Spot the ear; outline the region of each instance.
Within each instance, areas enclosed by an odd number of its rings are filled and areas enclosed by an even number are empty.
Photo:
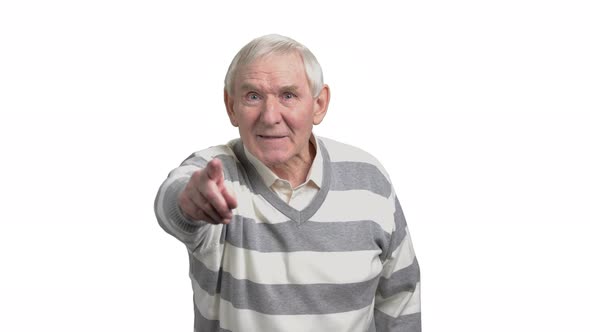
[[[325,115],[326,115],[330,99],[330,91],[329,86],[325,84],[320,92],[319,96],[314,99],[314,103],[313,108],[314,106],[313,121],[314,125],[317,125],[321,123]]]
[[[226,109],[227,114],[228,114],[230,121],[234,127],[238,127],[238,122],[233,108],[234,106],[234,98],[230,96],[226,89],[224,89],[224,101]]]

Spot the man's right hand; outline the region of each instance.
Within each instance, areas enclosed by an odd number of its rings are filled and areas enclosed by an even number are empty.
[[[222,165],[220,159],[214,159],[209,162],[205,168],[194,172],[184,190],[179,194],[178,199],[179,205],[183,213],[188,217],[194,220],[200,220],[215,224],[223,223],[228,224],[232,218],[232,214],[231,210],[237,207],[237,201],[234,195],[231,194],[225,186]]]

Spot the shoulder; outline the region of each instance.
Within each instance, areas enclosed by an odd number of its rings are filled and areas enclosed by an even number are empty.
[[[225,144],[217,145],[201,150],[194,152],[183,161],[171,174],[189,176],[195,171],[199,169],[205,168],[209,161],[216,158],[222,162],[224,175],[229,180],[235,180],[240,178],[239,169],[239,161],[234,152],[234,148],[236,145],[241,143],[240,139],[234,139]]]
[[[239,143],[239,139],[234,139],[225,144],[217,145],[213,146],[194,152],[189,156],[182,162],[181,166],[192,165],[202,168],[205,167],[208,162],[215,158],[220,159],[224,165],[227,163],[233,163],[237,162],[237,158],[232,148],[238,143]]]
[[[317,139],[321,141],[329,152],[331,159],[335,161],[356,160],[360,161],[367,160],[369,161],[376,160],[372,155],[358,147],[334,140],[329,138],[323,137],[317,137]]]
[[[181,164],[169,173],[168,178],[181,178],[190,177],[195,171],[206,167],[209,161],[215,158],[221,159],[223,165],[224,175],[230,179],[238,178],[237,169],[238,160],[232,148],[237,144],[240,143],[240,139],[234,139],[225,144],[217,145],[194,152],[187,157]]]
[[[360,148],[323,137],[318,138],[325,148],[329,156],[331,166],[331,170],[335,180],[336,188],[345,189],[363,189],[372,191],[384,197],[389,197],[392,192],[392,187],[390,178],[387,172],[383,166],[374,156]]]
[[[317,137],[319,141],[321,141],[325,147],[329,155],[331,162],[336,163],[346,162],[367,164],[373,166],[379,170],[383,175],[389,179],[389,176],[384,167],[378,159],[368,152],[358,147],[327,138],[323,137]]]

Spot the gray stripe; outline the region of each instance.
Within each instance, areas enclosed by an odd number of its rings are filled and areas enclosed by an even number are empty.
[[[366,190],[382,196],[388,198],[392,191],[391,185],[387,179],[375,165],[363,162],[356,162],[344,161],[342,162],[335,162],[331,163],[332,170],[334,175],[331,189],[340,191],[349,190]]]
[[[194,308],[194,332],[232,332],[226,329],[220,328],[220,320],[210,320],[204,317],[200,312],[195,303]]]
[[[192,255],[191,258],[191,277],[198,282],[200,287],[210,295],[219,293],[222,299],[229,301],[236,308],[254,310],[261,313],[276,315],[311,314],[326,314],[344,312],[360,309],[370,305],[373,301],[379,277],[363,282],[343,284],[308,284],[304,285],[298,284],[261,284],[242,279],[235,279],[229,272],[219,271],[211,271]]]
[[[405,291],[412,292],[416,289],[416,285],[420,280],[420,272],[418,262],[415,257],[411,265],[393,273],[389,278],[381,278],[379,282],[378,289],[382,297],[386,298]]]
[[[218,155],[214,157],[221,160],[223,165],[224,175],[226,179],[233,181],[237,181],[241,184],[246,186],[250,189],[252,187],[249,181],[246,176],[246,172],[243,166],[239,162],[238,160],[233,157],[229,155]]]
[[[407,225],[404,213],[399,202],[397,195],[395,197],[395,210],[394,214],[395,230],[392,242],[392,246],[393,250],[394,252],[397,248],[406,237],[406,229]]]
[[[388,332],[392,331],[401,332],[421,332],[421,313],[417,313],[406,315],[400,316],[396,318],[390,316],[378,310],[375,310],[375,323],[377,332]]]
[[[285,222],[277,224],[257,223],[253,220],[236,214],[227,228],[227,234],[226,241],[236,247],[263,252],[285,252],[306,251],[329,252],[367,250],[386,250],[390,236],[390,234],[384,231],[379,224],[369,220],[341,222],[317,222],[309,221],[301,225],[290,222]]]

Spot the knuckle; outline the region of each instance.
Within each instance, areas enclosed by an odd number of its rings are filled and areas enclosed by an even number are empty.
[[[199,220],[206,220],[207,218],[206,214],[204,213],[200,210],[196,210],[194,214],[196,219]]]
[[[215,222],[210,216],[205,213],[201,213],[200,221],[201,220],[202,220],[208,223],[212,224],[216,223]]]
[[[191,176],[190,180],[191,182],[196,181],[200,178],[200,174],[201,172],[202,171],[198,170],[194,172],[193,173]]]
[[[203,197],[208,201],[210,202],[214,200],[216,197],[215,193],[209,190],[208,190],[203,193]]]
[[[200,207],[204,206],[206,203],[206,201],[204,197],[199,193],[199,194],[195,196],[193,200],[195,204],[196,205]]]

